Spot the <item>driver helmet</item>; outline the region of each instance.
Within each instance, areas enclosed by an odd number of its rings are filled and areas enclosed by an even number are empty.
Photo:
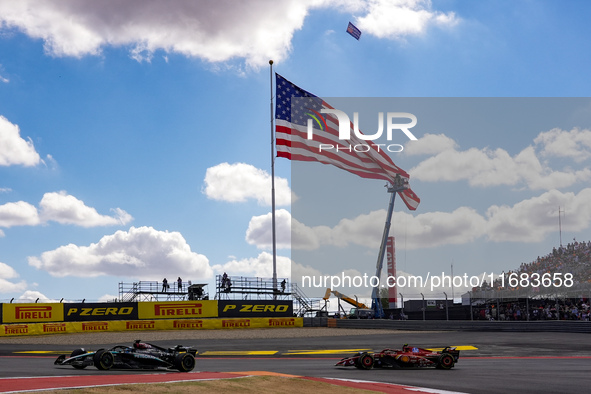
[[[145,343],[143,343],[138,341],[134,343],[134,348],[139,349],[149,349],[152,347],[149,344]]]

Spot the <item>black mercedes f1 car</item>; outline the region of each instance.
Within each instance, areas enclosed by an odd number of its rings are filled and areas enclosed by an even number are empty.
[[[101,349],[94,351],[87,351],[82,348],[77,349],[72,352],[68,358],[66,355],[60,355],[54,362],[55,365],[70,365],[77,369],[83,369],[89,366],[94,366],[100,370],[108,370],[112,368],[119,369],[175,369],[182,372],[188,372],[194,369],[195,365],[195,357],[197,350],[191,347],[186,347],[179,345],[167,349],[148,343],[143,342],[136,340],[132,346],[126,346],[120,345],[107,349]]]
[[[454,347],[445,347],[441,352],[412,346],[406,344],[400,349],[385,349],[379,352],[362,352],[350,357],[344,358],[335,365],[338,366],[354,366],[360,369],[382,368],[387,367],[397,368],[428,367],[435,367],[439,369],[451,369],[458,362],[459,356],[459,351]]]

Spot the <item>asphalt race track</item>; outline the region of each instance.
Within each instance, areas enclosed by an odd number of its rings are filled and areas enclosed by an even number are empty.
[[[324,337],[246,339],[224,339],[157,341],[152,342],[166,347],[178,344],[192,345],[200,349],[195,371],[223,372],[266,371],[302,376],[367,380],[467,393],[502,393],[506,392],[565,393],[588,392],[591,385],[591,337],[587,334],[551,333],[428,332],[402,333],[378,333],[368,330],[368,335]],[[53,361],[60,352],[68,354],[76,347],[95,349],[112,346],[117,343],[88,346],[81,342],[78,346],[66,345],[38,345],[1,343],[0,348],[0,392],[9,391],[2,384],[2,378],[45,376],[95,376],[99,374],[137,374],[137,382],[142,382],[142,374],[155,371],[99,371],[92,367],[83,370],[54,366]],[[369,371],[334,367],[335,362],[358,349],[380,350],[387,347],[400,348],[404,343],[429,348],[438,348],[446,345],[474,347],[474,350],[462,350],[459,361],[453,370],[422,369],[390,370],[373,369]]]

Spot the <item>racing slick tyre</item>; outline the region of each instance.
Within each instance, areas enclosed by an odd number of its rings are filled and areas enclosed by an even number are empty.
[[[449,370],[449,369],[453,368],[455,361],[453,357],[449,354],[443,354],[439,359],[437,364],[437,368]]]
[[[373,368],[374,362],[374,358],[370,353],[364,352],[359,358],[359,364],[361,369],[365,369],[368,370]]]
[[[359,369],[362,369],[360,362],[360,357],[356,357],[358,358],[354,358],[354,366]]]
[[[102,370],[108,370],[112,368],[114,364],[114,357],[112,353],[108,351],[103,349],[96,352],[93,358],[94,365],[97,369]]]
[[[80,348],[73,350],[69,357],[71,358],[82,354],[85,354],[86,352],[83,348]],[[82,369],[86,368],[86,365],[78,365],[72,364],[72,366],[76,369]]]
[[[189,353],[180,353],[175,356],[174,363],[175,368],[182,372],[188,372],[194,369],[195,365],[195,359],[193,355]]]

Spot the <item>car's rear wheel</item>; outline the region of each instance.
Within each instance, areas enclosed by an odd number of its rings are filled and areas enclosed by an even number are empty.
[[[366,352],[362,354],[359,358],[359,364],[361,369],[363,369],[368,370],[373,368],[374,362],[374,358],[371,354]]]
[[[86,352],[83,348],[79,348],[77,349],[76,349],[70,354],[70,358],[83,354],[87,353]],[[86,368],[86,365],[78,365],[72,364],[72,366],[76,369],[82,369]]]
[[[175,356],[174,364],[176,369],[177,369],[181,372],[188,372],[194,369],[195,365],[195,357],[190,353],[180,353]]]
[[[114,357],[112,353],[106,350],[99,350],[94,354],[93,360],[95,367],[100,370],[108,370],[112,368],[114,364]]]
[[[454,357],[448,354],[444,354],[439,358],[438,362],[437,367],[441,369],[445,369],[448,370],[454,367],[455,362]]]

